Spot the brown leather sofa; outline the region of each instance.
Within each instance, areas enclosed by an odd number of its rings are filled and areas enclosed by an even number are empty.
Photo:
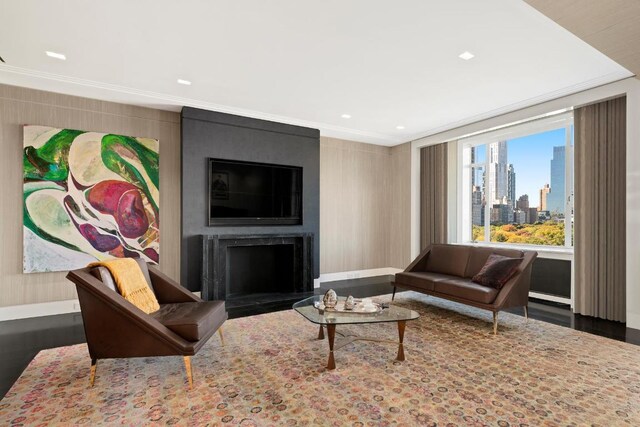
[[[395,297],[396,288],[404,288],[488,310],[493,311],[493,333],[497,334],[499,311],[510,307],[524,307],[525,317],[528,317],[528,298],[532,264],[538,252],[462,245],[434,244],[425,249],[404,271],[395,275],[393,297]],[[496,254],[508,257],[523,259],[517,271],[500,290],[472,282],[472,277],[479,272],[491,254]]]
[[[190,389],[192,385],[191,356],[196,354],[213,334],[218,330],[223,341],[221,326],[227,318],[224,301],[204,301],[185,289],[155,268],[149,266],[143,260],[137,260],[148,283],[160,304],[160,310],[148,315],[123,298],[118,292],[111,274],[105,267],[85,268],[69,272],[66,277],[76,285],[91,362],[90,384],[93,386],[98,359],[183,355]]]

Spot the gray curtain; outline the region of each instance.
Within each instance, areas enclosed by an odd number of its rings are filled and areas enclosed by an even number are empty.
[[[574,116],[575,132],[574,182],[575,200],[574,206],[575,242],[575,312],[611,320],[624,322],[626,317],[625,269],[626,265],[626,98],[622,97],[576,109]]]
[[[447,144],[444,143],[425,147],[421,149],[420,182],[420,240],[421,250],[433,243],[447,243],[447,164],[448,160],[447,151]]]

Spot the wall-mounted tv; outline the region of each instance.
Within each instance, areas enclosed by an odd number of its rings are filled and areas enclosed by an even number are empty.
[[[302,224],[302,175],[303,171],[301,167],[219,159],[211,158],[209,162],[209,226],[232,225],[295,225]]]

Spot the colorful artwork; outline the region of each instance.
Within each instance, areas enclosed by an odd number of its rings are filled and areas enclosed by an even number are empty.
[[[24,219],[23,272],[64,271],[84,267],[90,262],[117,257],[139,257],[156,264],[159,260],[159,157],[157,140],[83,131],[24,125],[23,182],[23,215]]]

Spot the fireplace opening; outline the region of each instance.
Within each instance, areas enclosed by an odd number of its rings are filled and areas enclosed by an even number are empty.
[[[313,294],[313,235],[309,233],[286,233],[288,234],[220,235],[203,235],[203,253],[202,298],[206,300],[225,300],[227,309],[238,309],[251,306],[288,307],[294,302]]]
[[[277,244],[275,245],[238,246],[228,248],[227,261],[228,259],[227,287],[226,294],[228,299],[243,297],[254,294],[283,293],[295,292],[299,285],[294,274],[296,269],[294,263],[294,244]]]

